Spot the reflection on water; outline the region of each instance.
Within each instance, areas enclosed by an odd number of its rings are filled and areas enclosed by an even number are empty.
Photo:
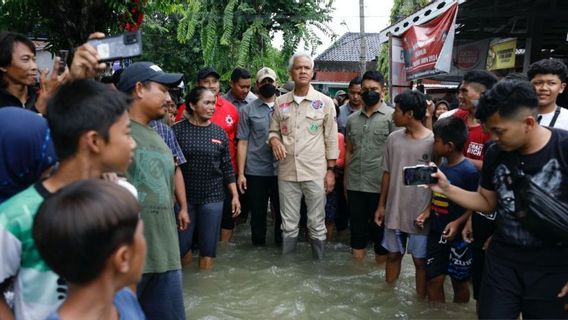
[[[235,231],[235,235],[231,243],[219,246],[214,271],[199,271],[195,262],[184,270],[184,298],[188,319],[393,319],[475,319],[475,304],[459,305],[451,303],[436,307],[429,306],[427,302],[417,299],[414,292],[414,272],[411,257],[405,256],[400,279],[394,287],[384,284],[384,267],[377,267],[371,255],[363,264],[356,264],[351,259],[348,245],[336,242],[328,242],[324,260],[320,262],[312,261],[310,245],[306,242],[299,242],[297,253],[287,257],[281,257],[280,250],[270,243],[264,248],[253,247],[250,243],[250,228],[246,225],[239,225]],[[446,283],[446,300],[451,301],[453,295],[447,278]]]

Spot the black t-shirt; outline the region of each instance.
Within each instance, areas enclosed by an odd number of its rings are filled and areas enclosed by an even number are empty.
[[[187,162],[179,166],[184,178],[188,202],[192,204],[203,204],[223,201],[225,196],[225,185],[235,182],[235,177],[230,157],[229,144],[229,140],[224,130],[219,126],[215,124],[211,124],[205,127],[196,126],[191,124],[186,118],[172,126],[173,130]]]
[[[5,107],[11,106],[16,107],[21,107],[37,112],[35,104],[37,97],[36,90],[32,86],[28,86],[28,93],[29,95],[24,106],[21,101],[16,97],[14,96],[4,88],[0,88],[0,108]]]
[[[480,184],[483,188],[497,192],[496,226],[489,252],[492,256],[502,259],[514,264],[521,263],[536,266],[557,268],[558,267],[568,267],[568,245],[554,245],[546,244],[524,228],[515,217],[515,200],[513,191],[507,186],[506,181],[511,174],[506,164],[514,163],[516,156],[524,173],[530,176],[532,180],[559,199],[568,200],[568,131],[554,129],[550,129],[552,134],[549,141],[542,149],[532,154],[524,155],[516,153],[503,151],[496,145],[491,146],[486,152],[481,176]]]

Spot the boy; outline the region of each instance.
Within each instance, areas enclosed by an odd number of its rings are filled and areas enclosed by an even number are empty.
[[[536,89],[539,102],[538,110],[539,116],[536,118],[541,125],[568,130],[568,111],[556,104],[557,97],[563,92],[566,86],[566,78],[568,73],[568,69],[562,61],[554,59],[543,59],[532,64],[527,73],[529,80]]]
[[[567,317],[565,305],[568,301],[568,246],[566,242],[548,243],[534,235],[519,222],[514,193],[508,185],[511,177],[508,167],[513,160],[522,165],[522,170],[536,184],[561,201],[568,201],[568,162],[565,154],[568,149],[568,131],[541,127],[537,121],[539,100],[533,86],[525,81],[506,80],[500,82],[481,98],[476,114],[496,143],[487,149],[478,190],[473,192],[467,191],[450,184],[444,174],[439,171],[432,175],[438,178],[437,184],[431,186],[433,191],[443,193],[451,200],[464,208],[484,212],[497,211],[497,225],[487,252],[480,293],[479,314],[480,319],[517,319],[522,312],[524,318],[539,318],[558,319]]]
[[[461,303],[468,303],[470,296],[469,287],[467,281],[470,277],[472,260],[472,253],[467,242],[463,241],[460,236],[460,231],[472,212],[463,208],[448,200],[446,196],[440,193],[434,193],[432,201],[432,213],[430,217],[430,232],[428,236],[428,244],[427,251],[428,255],[426,270],[428,298],[430,302],[445,302],[444,291],[444,285],[445,275],[448,274],[451,278],[454,291],[454,302]],[[476,191],[478,182],[479,174],[475,167],[463,154],[463,148],[467,139],[468,132],[466,125],[461,119],[454,117],[448,117],[436,122],[433,129],[434,135],[434,152],[436,156],[446,158],[438,168],[448,177],[452,184],[470,191]]]
[[[430,213],[431,192],[425,188],[411,187],[403,185],[403,167],[421,164],[427,164],[431,161],[432,147],[434,140],[432,132],[423,125],[423,121],[426,115],[426,98],[421,92],[408,90],[395,97],[395,109],[392,117],[396,126],[406,128],[389,134],[385,147],[383,164],[384,170],[378,207],[375,213],[375,221],[379,226],[385,221],[385,230],[382,246],[388,251],[385,269],[386,273],[386,282],[392,284],[397,280],[400,274],[402,258],[405,252],[412,254],[416,272],[416,292],[421,297],[426,297],[426,254],[428,227],[425,223]]]
[[[47,320],[86,319],[114,319],[117,314],[119,319],[144,319],[144,315],[133,292],[125,286],[135,284],[140,278],[146,254],[146,244],[143,234],[143,223],[139,216],[139,206],[137,201],[129,191],[114,183],[101,180],[81,180],[68,185],[43,202],[35,218],[33,228],[33,239],[41,256],[49,267],[69,283],[68,295],[61,307],[49,316]]]
[[[31,225],[38,208],[44,199],[66,185],[78,180],[92,178],[100,178],[104,172],[125,172],[131,160],[132,152],[136,145],[130,135],[130,123],[127,112],[129,100],[127,96],[93,80],[80,80],[63,85],[48,103],[48,121],[54,146],[60,162],[58,170],[49,178],[35,184],[11,198],[0,206],[0,282],[4,282],[15,276],[14,294],[15,298],[14,312],[17,319],[43,319],[53,311],[65,298],[65,281],[57,276],[38,255],[36,246],[31,239]],[[0,319],[10,319],[12,315],[3,298],[0,296]]]

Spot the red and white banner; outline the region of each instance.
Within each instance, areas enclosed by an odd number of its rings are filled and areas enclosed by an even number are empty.
[[[430,76],[442,73],[446,73],[450,71],[452,59],[452,51],[455,34],[455,19],[457,15],[458,6],[457,2],[452,5],[443,13],[434,19],[422,25],[412,26],[402,34],[402,43],[407,80],[413,80]]]

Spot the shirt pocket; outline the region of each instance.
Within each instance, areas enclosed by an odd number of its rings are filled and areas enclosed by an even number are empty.
[[[315,135],[323,131],[323,124],[325,116],[325,114],[323,113],[317,113],[311,112],[307,114],[306,113],[307,130],[310,134]]]
[[[269,121],[265,116],[261,115],[251,115],[250,117],[251,125],[254,136],[267,134],[269,125]]]
[[[290,133],[290,114],[280,114],[280,122],[279,120],[280,131],[283,136],[288,136]]]
[[[356,128],[353,125],[347,133],[349,139],[353,147],[356,147],[360,145],[360,140],[362,135],[362,131],[360,128]]]
[[[390,133],[388,129],[389,128],[376,128],[373,130],[373,134],[376,140],[383,142],[386,141],[387,138]]]

